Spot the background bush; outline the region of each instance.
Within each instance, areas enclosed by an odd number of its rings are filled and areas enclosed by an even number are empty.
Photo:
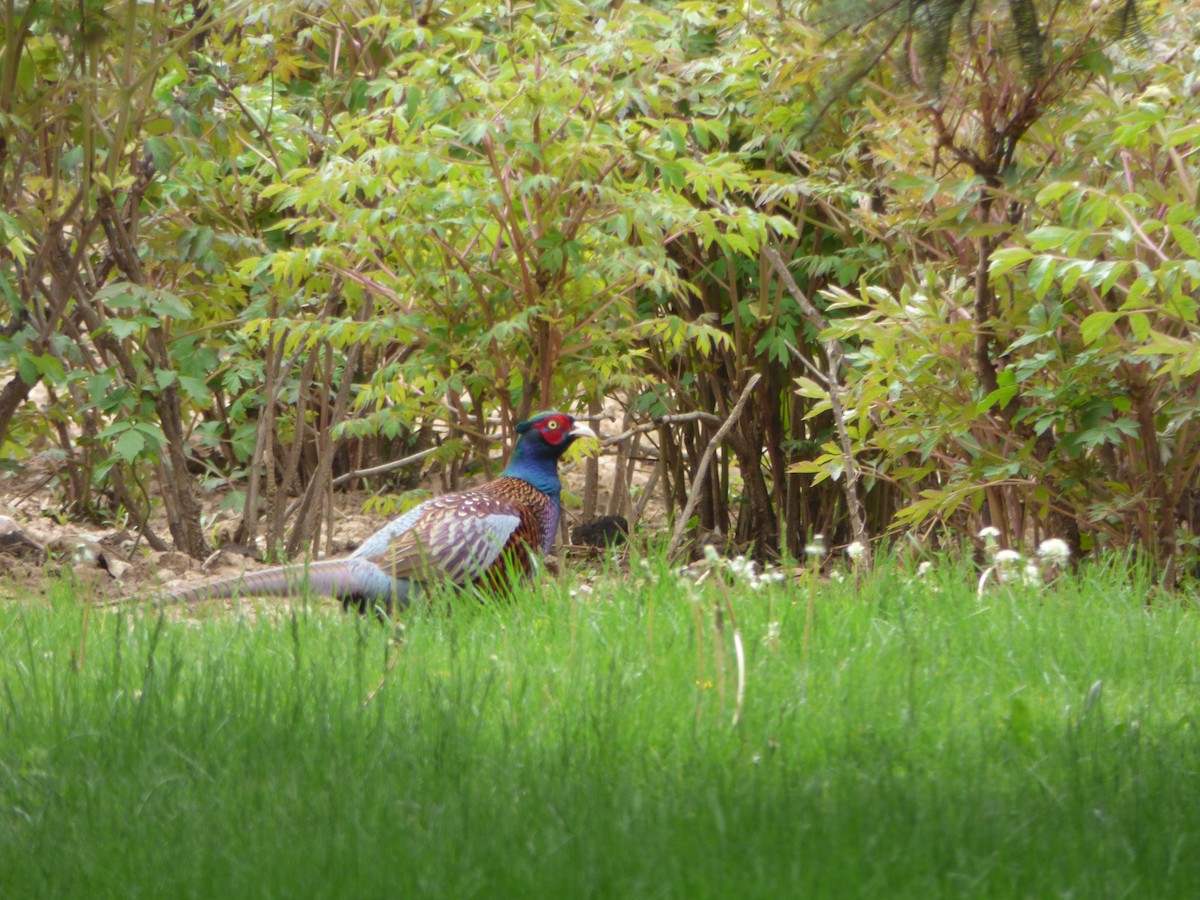
[[[332,478],[427,450],[449,488],[472,466],[492,467],[489,438],[539,406],[595,411],[606,397],[627,409],[623,427],[670,415],[646,439],[672,515],[699,489],[690,528],[771,555],[801,552],[808,533],[850,537],[996,524],[1015,545],[1053,532],[1083,548],[1137,546],[1173,580],[1194,537],[1197,267],[1196,12],[1189,6],[925,2],[914,19],[868,18],[869,5],[836,3],[541,3],[491,8],[456,1],[319,9],[297,4],[206,3],[190,9],[83,2],[10,4],[2,14],[0,307],[0,432],[8,466],[19,469],[33,452],[61,458],[56,496],[70,515],[128,519],[162,548],[147,519],[161,500],[175,547],[200,555],[210,542],[197,496],[224,486],[242,515],[235,538],[289,554],[327,533]],[[757,373],[746,410],[701,474],[702,452]]]

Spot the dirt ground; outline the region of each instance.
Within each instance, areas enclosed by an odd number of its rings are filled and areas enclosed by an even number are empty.
[[[44,597],[47,585],[69,572],[83,594],[101,603],[126,597],[151,598],[196,584],[224,579],[267,566],[240,552],[218,550],[202,561],[174,551],[154,552],[133,531],[63,519],[56,481],[58,461],[49,455],[29,459],[20,472],[9,471],[0,476],[0,601]],[[334,557],[349,552],[388,519],[362,512],[369,493],[338,493],[335,498]],[[211,535],[234,528],[239,517],[220,508],[225,496],[211,493],[203,495],[204,520]],[[615,470],[615,458],[611,450],[599,456],[600,479],[599,512],[606,510]],[[564,489],[577,497],[583,495],[584,467],[582,461],[561,466]],[[657,497],[647,507],[643,528],[662,528],[662,504]],[[157,533],[169,542],[169,532],[160,510],[152,524]],[[639,465],[634,484],[645,485],[651,464]],[[563,510],[569,528],[579,523],[578,510]],[[437,492],[436,478],[427,478],[425,484],[432,494]]]

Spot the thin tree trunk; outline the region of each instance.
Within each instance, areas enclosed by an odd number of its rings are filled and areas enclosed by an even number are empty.
[[[852,443],[845,421],[845,411],[842,401],[841,371],[845,362],[840,344],[834,340],[823,340],[822,344],[825,352],[827,364],[826,377],[834,423],[845,464],[843,487],[853,537],[863,548],[863,565],[869,565],[871,557],[870,539],[866,526],[866,516],[860,493],[861,472],[853,453]],[[828,329],[828,322],[798,285],[780,255],[771,246],[764,246],[763,251],[787,291],[796,301],[806,319],[820,333]]]

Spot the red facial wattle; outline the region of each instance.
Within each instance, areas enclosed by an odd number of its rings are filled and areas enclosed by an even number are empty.
[[[545,441],[552,446],[560,445],[572,429],[573,422],[568,416],[554,416],[537,423],[535,426]]]

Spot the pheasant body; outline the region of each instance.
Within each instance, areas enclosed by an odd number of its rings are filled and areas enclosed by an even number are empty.
[[[360,608],[406,606],[424,584],[443,582],[461,587],[477,586],[486,591],[504,591],[514,576],[523,577],[532,573],[534,555],[551,551],[560,517],[560,486],[556,461],[576,438],[595,435],[586,426],[576,425],[572,417],[550,411],[518,425],[519,440],[511,461],[500,477],[482,486],[426,500],[372,534],[347,558],[267,570],[186,590],[168,598],[176,603],[243,595],[295,596],[306,586],[315,593],[340,598],[347,607],[356,603]]]

